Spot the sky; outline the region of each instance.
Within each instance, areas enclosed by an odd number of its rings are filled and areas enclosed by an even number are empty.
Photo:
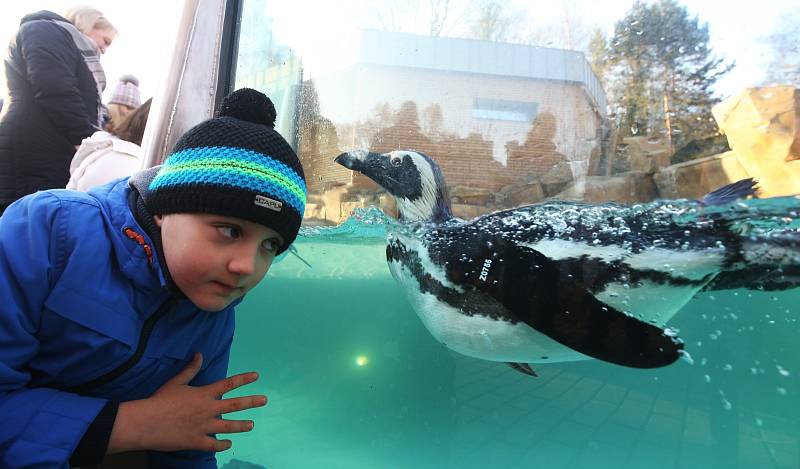
[[[101,10],[121,33],[101,59],[106,72],[108,85],[104,100],[108,99],[111,90],[121,75],[131,73],[139,78],[143,101],[152,95],[166,70],[183,2],[179,0],[138,0],[134,2],[115,0],[86,0],[93,6]],[[725,97],[740,91],[744,87],[757,85],[763,77],[769,52],[762,38],[773,30],[781,16],[796,9],[797,0],[764,0],[757,2],[735,2],[716,0],[680,0],[690,12],[709,24],[712,48],[719,56],[736,61],[736,66],[717,86],[718,93]],[[339,0],[335,2],[320,0],[267,0],[268,11],[273,12],[276,37],[301,51],[318,47],[343,30],[359,28],[364,16],[354,15],[352,11],[367,11],[365,0]],[[599,26],[610,35],[616,21],[623,17],[634,0],[566,0],[566,10],[580,13],[585,24]],[[3,1],[0,7],[0,40],[6,45],[18,28],[20,18],[28,13],[44,9],[60,13],[77,2],[60,0],[28,0],[24,2]],[[544,25],[562,21],[565,9],[558,0],[508,0],[515,7],[528,10],[529,17]],[[0,79],[0,94],[5,95],[5,77]]]

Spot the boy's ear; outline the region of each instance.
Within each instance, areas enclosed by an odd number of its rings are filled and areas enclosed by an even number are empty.
[[[155,222],[158,227],[161,227],[163,222],[163,215],[156,215],[153,217]]]

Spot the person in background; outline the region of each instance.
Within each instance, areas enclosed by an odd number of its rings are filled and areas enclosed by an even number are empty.
[[[269,98],[255,90],[241,89],[226,97],[216,116],[189,129],[177,142],[163,164],[85,192],[62,190],[39,191],[12,203],[0,218],[0,466],[4,469],[85,466],[100,463],[106,455],[146,455],[148,468],[216,469],[215,452],[230,448],[231,440],[218,440],[215,435],[251,431],[253,421],[224,419],[220,415],[266,405],[264,394],[220,399],[225,394],[259,378],[253,371],[226,378],[234,328],[234,309],[265,276],[276,256],[289,249],[299,233],[307,195],[302,164],[289,144],[274,130],[275,110]]]
[[[143,103],[116,125],[109,127],[108,131],[99,131],[83,141],[74,156],[70,165],[70,179],[66,186],[67,189],[86,191],[95,186],[104,184],[118,178],[129,176],[141,168],[141,144],[151,105],[151,98]]]
[[[99,10],[88,7],[76,7],[69,10],[64,17],[48,11],[33,13],[22,18],[19,30],[11,41],[5,63],[5,69],[9,100],[0,122],[0,214],[16,199],[39,190],[64,187],[69,179],[69,164],[80,142],[101,128],[102,109],[101,96],[106,84],[100,58],[117,35],[117,31]]]
[[[135,76],[127,74],[121,77],[114,89],[111,97],[107,105],[109,120],[104,128],[109,131],[114,125],[122,122],[126,116],[132,112],[141,105],[141,101],[139,87],[139,81]]]

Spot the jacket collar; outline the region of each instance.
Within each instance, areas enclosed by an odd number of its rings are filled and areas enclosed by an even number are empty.
[[[118,262],[124,275],[138,287],[147,290],[162,290],[164,294],[183,299],[187,298],[172,281],[163,253],[161,233],[152,216],[146,209],[146,201],[149,185],[161,166],[157,166],[136,173],[128,179],[121,180],[116,183],[93,188],[90,192],[104,205],[112,226],[117,236],[114,237],[115,250]],[[230,304],[229,308],[237,306],[244,298],[240,298]],[[128,229],[139,236],[138,238],[130,235]],[[149,275],[141,275],[145,271]]]
[[[108,228],[117,262],[123,275],[127,278],[138,288],[151,291],[162,290],[166,293],[168,283],[162,269],[163,262],[158,255],[160,240],[158,245],[136,218],[128,203],[132,190],[126,178],[115,182],[94,187],[87,192],[101,205]]]
[[[159,281],[173,294],[178,294],[182,297],[184,296],[172,280],[164,255],[160,228],[156,223],[153,216],[146,207],[146,198],[148,194],[150,183],[155,177],[161,166],[157,166],[136,173],[129,179],[128,184],[130,188],[127,200],[128,206],[139,227],[141,227],[151,242],[154,251],[153,256],[158,262]]]

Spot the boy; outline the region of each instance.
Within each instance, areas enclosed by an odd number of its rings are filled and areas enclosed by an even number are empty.
[[[228,96],[217,116],[190,129],[177,143],[163,165],[94,189],[87,194],[63,190],[38,192],[13,203],[0,219],[0,422],[0,467],[61,467],[96,464],[107,454],[146,450],[150,467],[216,467],[214,452],[229,448],[231,443],[208,435],[251,431],[253,422],[220,419],[220,414],[266,405],[266,396],[257,395],[219,400],[222,394],[258,379],[255,373],[245,373],[225,379],[234,326],[233,308],[264,276],[275,256],[285,251],[296,238],[304,210],[306,191],[302,167],[294,151],[274,129],[275,110],[266,95],[245,88]]]

